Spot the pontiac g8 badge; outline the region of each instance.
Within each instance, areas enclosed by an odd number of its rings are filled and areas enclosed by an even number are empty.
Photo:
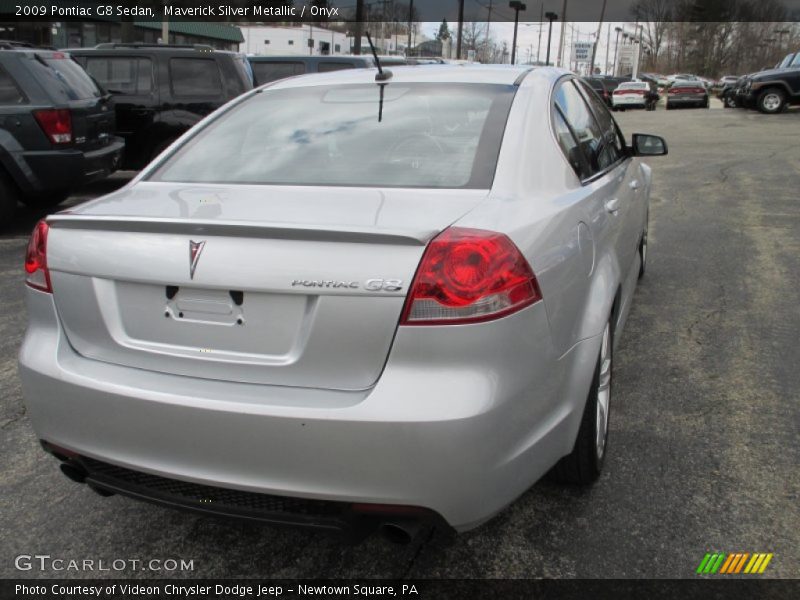
[[[206,241],[195,242],[190,240],[190,279],[193,279],[197,264],[204,247],[206,243]]]

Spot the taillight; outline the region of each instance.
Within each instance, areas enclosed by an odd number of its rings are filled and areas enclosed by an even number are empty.
[[[436,325],[474,323],[500,318],[535,303],[542,298],[536,278],[527,260],[508,237],[500,233],[482,230],[453,227],[446,230],[430,242],[424,254],[412,285],[401,320],[402,325]]]
[[[34,111],[34,116],[40,126],[53,144],[64,144],[72,142],[73,136],[71,114],[69,109],[46,109]]]
[[[31,236],[27,249],[25,259],[26,283],[31,287],[45,292],[52,293],[52,290],[49,271],[47,265],[47,259],[46,252],[49,227],[45,220],[40,220],[36,225]]]

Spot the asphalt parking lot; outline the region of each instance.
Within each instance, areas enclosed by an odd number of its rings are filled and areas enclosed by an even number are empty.
[[[707,551],[775,553],[764,577],[800,577],[800,315],[800,138],[800,111],[771,116],[740,110],[723,110],[715,100],[714,109],[614,113],[625,133],[646,132],[666,136],[671,155],[651,160],[655,177],[651,208],[649,272],[639,287],[616,360],[609,453],[604,474],[592,489],[576,489],[540,481],[499,516],[478,529],[452,539],[429,531],[407,546],[392,545],[375,536],[355,547],[328,535],[203,518],[118,497],[104,498],[67,480],[40,447],[25,415],[15,358],[25,325],[22,277],[24,247],[37,215],[25,211],[0,234],[0,488],[0,577],[58,577],[59,572],[16,571],[13,558],[20,554],[44,554],[69,559],[193,559],[194,570],[173,575],[197,577],[382,577],[445,578],[551,577],[690,578]],[[67,572],[67,576],[164,576],[164,572]],[[125,181],[122,174],[82,192],[81,199],[100,194]]]

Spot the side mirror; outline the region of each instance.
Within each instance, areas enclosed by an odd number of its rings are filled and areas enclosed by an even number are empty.
[[[632,150],[634,156],[660,156],[668,154],[668,149],[666,141],[662,137],[648,134],[633,134],[632,139]]]

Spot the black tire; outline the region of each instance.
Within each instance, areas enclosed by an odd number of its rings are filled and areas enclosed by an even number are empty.
[[[782,112],[786,106],[786,93],[781,88],[773,87],[774,88],[769,88],[761,92],[756,102],[756,105],[759,111],[766,114],[776,114]]]
[[[17,204],[20,198],[20,194],[16,185],[10,178],[10,177],[0,170],[0,228],[10,223],[13,216],[16,210]]]
[[[598,409],[601,378],[601,369],[606,363],[603,359],[604,347],[607,354],[607,382],[609,400],[611,395],[613,343],[612,319],[610,318],[604,329],[600,350],[590,391],[586,403],[576,441],[571,453],[560,460],[550,472],[550,477],[558,482],[585,485],[593,483],[601,473],[607,451],[608,427],[608,409],[605,414],[605,429],[601,446],[599,442],[598,427],[600,420]],[[606,408],[610,407],[609,401]]]
[[[666,102],[665,107],[666,110],[672,110],[673,107],[671,106],[669,102]]]
[[[710,99],[708,98],[706,98],[702,106],[704,108],[709,109],[710,107]]]
[[[50,192],[29,196],[23,196],[21,199],[22,203],[31,208],[38,209],[48,209],[53,208],[64,202],[69,196],[71,192],[70,190],[57,190]]]
[[[730,95],[725,96],[724,102],[724,106],[727,108],[737,108],[738,106],[738,102],[737,102],[735,97]]]

